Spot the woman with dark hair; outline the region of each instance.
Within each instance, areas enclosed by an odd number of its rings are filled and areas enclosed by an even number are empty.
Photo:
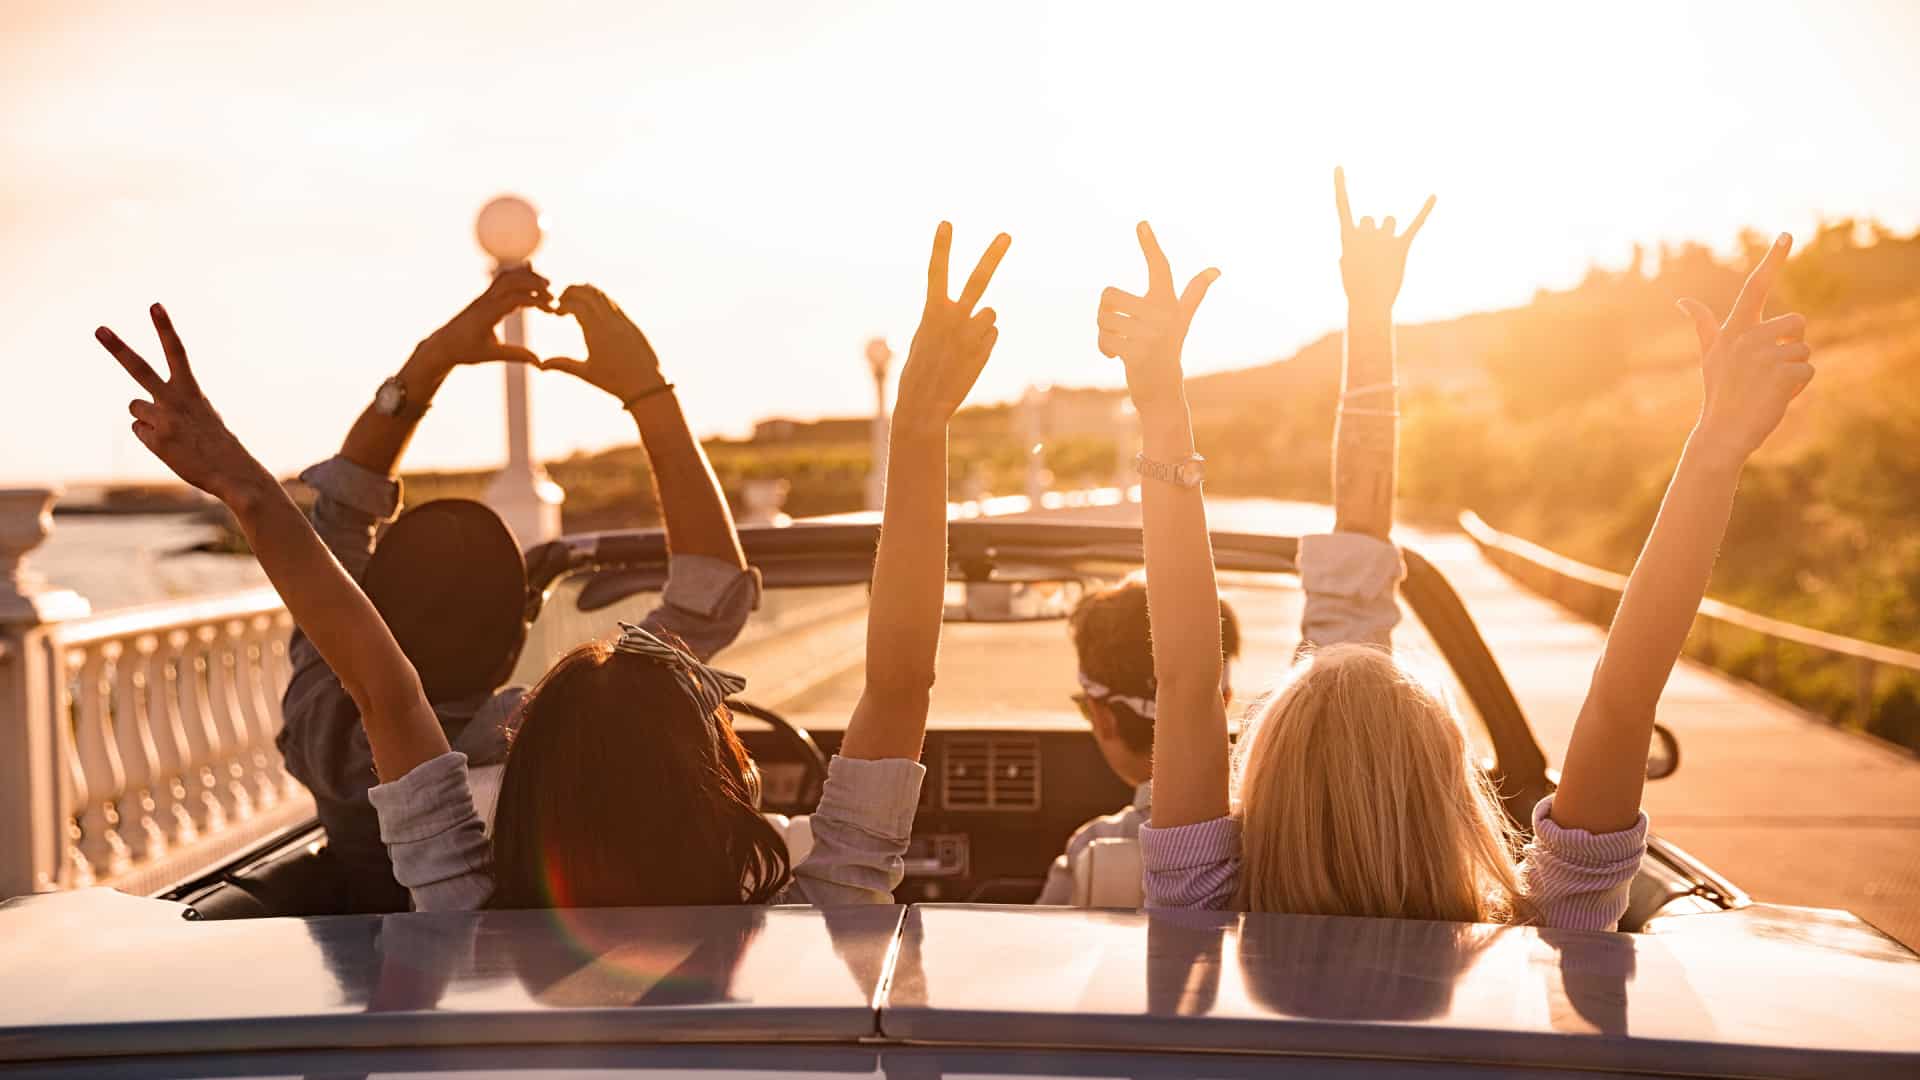
[[[354,421],[337,454],[299,474],[314,498],[309,517],[318,536],[366,594],[414,668],[452,748],[467,756],[469,768],[501,766],[508,752],[507,733],[528,688],[509,680],[527,637],[527,571],[519,543],[501,517],[483,503],[439,498],[395,514],[404,501],[399,462],[442,385],[462,369],[519,362],[572,373],[620,403],[642,447],[672,557],[660,603],[641,623],[705,660],[731,643],[759,604],[759,577],[747,564],[721,487],[648,338],[619,305],[594,286],[575,284],[553,297],[547,279],[526,266],[501,272],[482,295],[421,342]],[[347,912],[403,912],[410,904],[409,891],[396,880],[369,791],[378,781],[358,706],[306,634],[297,626],[287,646],[290,675],[282,700],[282,727],[276,740],[289,773],[309,789],[326,836],[326,853]],[[505,314],[529,306],[576,319],[588,350],[585,363],[539,358],[525,348],[501,343],[495,328]]]
[[[182,479],[219,499],[232,511],[288,609],[350,694],[363,720],[380,784],[369,791],[399,882],[409,888],[415,909],[766,902],[787,899],[816,903],[887,902],[898,883],[924,769],[919,762],[940,634],[946,571],[947,427],[987,361],[997,337],[992,308],[973,311],[1011,240],[1002,233],[989,247],[956,302],[947,298],[950,224],[936,232],[925,308],[904,368],[892,427],[882,536],[875,564],[868,631],[867,679],[813,819],[814,850],[790,871],[783,844],[755,811],[756,773],[732,731],[724,699],[744,685],[641,627],[627,627],[613,640],[585,645],[562,658],[522,703],[490,841],[467,786],[465,756],[451,750],[415,669],[365,594],[337,563],[280,485],[230,433],[199,387],[165,309],[151,309],[170,372],[165,379],[104,326],[95,335],[152,398],[132,401],[133,433]]]

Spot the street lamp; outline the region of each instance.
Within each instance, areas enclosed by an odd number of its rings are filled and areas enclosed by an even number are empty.
[[[885,338],[873,338],[866,344],[865,356],[875,384],[876,400],[875,411],[871,425],[871,471],[867,482],[866,501],[867,510],[882,510],[889,435],[889,412],[887,404],[886,381],[893,353]]]
[[[1027,446],[1026,473],[1026,491],[1031,509],[1039,510],[1052,479],[1046,468],[1045,443],[1048,434],[1052,387],[1047,384],[1035,384],[1028,387],[1021,401]]]
[[[531,452],[529,372],[524,364],[503,364],[508,461],[487,489],[486,501],[498,512],[523,546],[554,538],[560,534],[560,508],[565,493],[544,474]],[[511,194],[488,201],[477,217],[475,229],[479,245],[494,261],[494,275],[526,265],[542,240],[540,215],[529,202]],[[525,311],[517,308],[502,321],[503,338],[507,344],[525,347]]]

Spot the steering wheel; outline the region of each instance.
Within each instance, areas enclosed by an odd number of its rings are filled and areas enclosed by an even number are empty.
[[[795,800],[778,804],[763,801],[761,810],[792,815],[810,813],[818,803],[828,772],[828,759],[808,732],[772,710],[737,697],[726,702],[735,715],[743,715],[765,723],[790,752],[780,760],[797,760],[806,771]]]

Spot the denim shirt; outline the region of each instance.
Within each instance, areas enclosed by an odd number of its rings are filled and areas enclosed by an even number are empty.
[[[361,717],[350,696],[305,634],[296,629],[289,643],[290,681],[282,702],[283,726],[275,739],[289,772],[310,790],[328,837],[327,852],[347,885],[349,910],[360,912],[405,911],[409,894],[396,880],[368,792],[377,781]],[[721,560],[698,556],[673,557],[662,604],[642,622],[650,630],[675,634],[704,660],[733,642],[759,601],[759,576]],[[359,582],[372,555],[380,528],[397,514],[403,492],[399,481],[337,456],[307,469],[300,477],[317,496],[310,517],[317,534],[349,574]],[[431,703],[454,749],[477,766],[505,761],[507,727],[526,689],[510,686],[462,699]]]

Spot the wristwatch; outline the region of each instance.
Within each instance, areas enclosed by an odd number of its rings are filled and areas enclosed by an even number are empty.
[[[1171,463],[1154,461],[1142,453],[1136,456],[1136,472],[1144,478],[1170,483],[1183,488],[1196,489],[1203,484],[1205,471],[1205,458],[1197,453],[1190,454],[1186,459]]]
[[[406,384],[396,375],[385,380],[376,391],[373,402],[373,410],[381,416],[396,417],[407,407],[409,395]]]

